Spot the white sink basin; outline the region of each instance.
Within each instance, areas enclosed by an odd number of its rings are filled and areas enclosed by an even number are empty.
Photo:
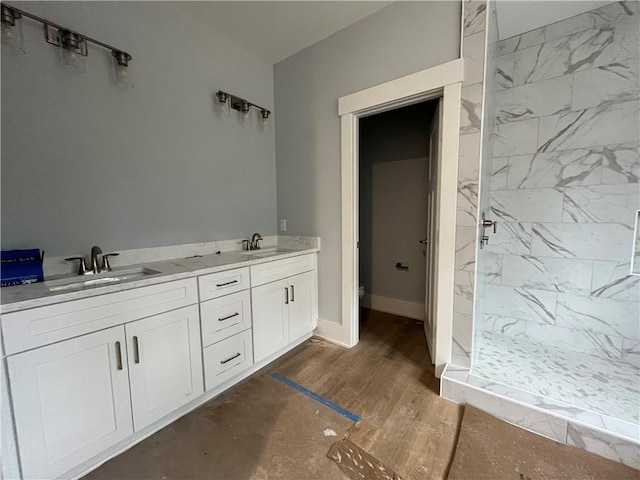
[[[255,250],[245,251],[238,252],[242,255],[250,256],[253,258],[263,258],[277,255],[285,253],[289,253],[293,251],[292,250],[277,248],[278,247],[267,248]]]
[[[46,281],[45,284],[51,291],[59,291],[81,289],[130,281],[161,273],[157,271],[139,266],[138,268],[115,270],[98,274],[83,276],[78,275],[70,277]]]

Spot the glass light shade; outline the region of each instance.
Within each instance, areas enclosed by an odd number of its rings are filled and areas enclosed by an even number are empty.
[[[85,74],[87,70],[86,67],[86,57],[74,50],[63,47],[60,48],[60,61],[63,67],[70,72],[77,74]]]
[[[23,41],[22,22],[19,17],[14,16],[4,10],[3,6],[2,24],[1,28],[2,44],[3,49],[8,52],[10,51],[14,53],[24,54],[25,52],[23,48]]]
[[[252,124],[252,110],[249,104],[244,104],[240,106],[239,115],[239,119],[240,123],[244,126],[248,126]]]
[[[217,117],[224,119],[229,118],[230,114],[230,105],[231,101],[229,97],[226,93],[222,92],[218,92],[215,96],[214,103],[215,112]]]
[[[121,87],[126,88],[134,88],[135,85],[132,81],[130,69],[128,65],[121,65],[116,61],[114,61],[114,66],[115,84]]]
[[[266,114],[263,112],[261,112],[260,119],[260,127],[261,131],[266,133],[271,131],[271,118],[270,114]]]

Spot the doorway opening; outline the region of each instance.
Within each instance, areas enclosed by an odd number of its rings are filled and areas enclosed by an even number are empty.
[[[319,322],[317,334],[334,342],[349,347],[356,345],[359,337],[358,258],[358,169],[359,118],[439,98],[439,155],[434,180],[437,184],[438,195],[434,198],[433,245],[433,278],[429,283],[434,290],[429,303],[431,312],[426,316],[430,326],[426,334],[431,336],[430,351],[435,368],[435,372],[438,377],[451,358],[454,281],[458,150],[460,117],[461,90],[463,75],[463,61],[459,59],[339,98],[338,107],[341,124],[341,192],[342,214],[342,280],[341,285],[342,317],[340,325],[330,322]]]
[[[439,98],[438,98],[359,118],[358,123],[358,181],[359,295],[361,307],[410,318],[425,321],[425,331],[429,343],[430,315],[426,315],[432,297],[434,217],[435,200],[438,196],[436,179],[439,141]]]

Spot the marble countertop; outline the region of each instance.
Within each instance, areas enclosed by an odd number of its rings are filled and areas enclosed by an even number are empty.
[[[286,251],[262,258],[256,258],[242,251],[232,251],[187,258],[181,258],[127,266],[113,270],[114,274],[121,270],[137,267],[149,268],[160,273],[131,281],[127,281],[115,284],[86,287],[80,290],[58,291],[51,291],[47,285],[47,281],[25,285],[5,287],[0,290],[1,314],[23,310],[126,290],[214,273],[240,267],[245,267],[308,253],[317,253],[320,248],[288,248]]]

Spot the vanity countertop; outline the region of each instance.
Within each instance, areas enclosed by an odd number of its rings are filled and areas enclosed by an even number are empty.
[[[130,281],[92,287],[86,287],[80,290],[64,291],[50,291],[46,281],[25,285],[5,287],[0,290],[1,307],[0,313],[4,314],[78,299],[91,297],[161,283],[209,274],[230,269],[260,264],[304,254],[318,252],[319,248],[288,248],[286,252],[280,252],[264,258],[256,258],[242,251],[232,251],[187,258],[180,258],[136,265],[128,265],[127,268],[134,267],[145,267],[161,273]]]

